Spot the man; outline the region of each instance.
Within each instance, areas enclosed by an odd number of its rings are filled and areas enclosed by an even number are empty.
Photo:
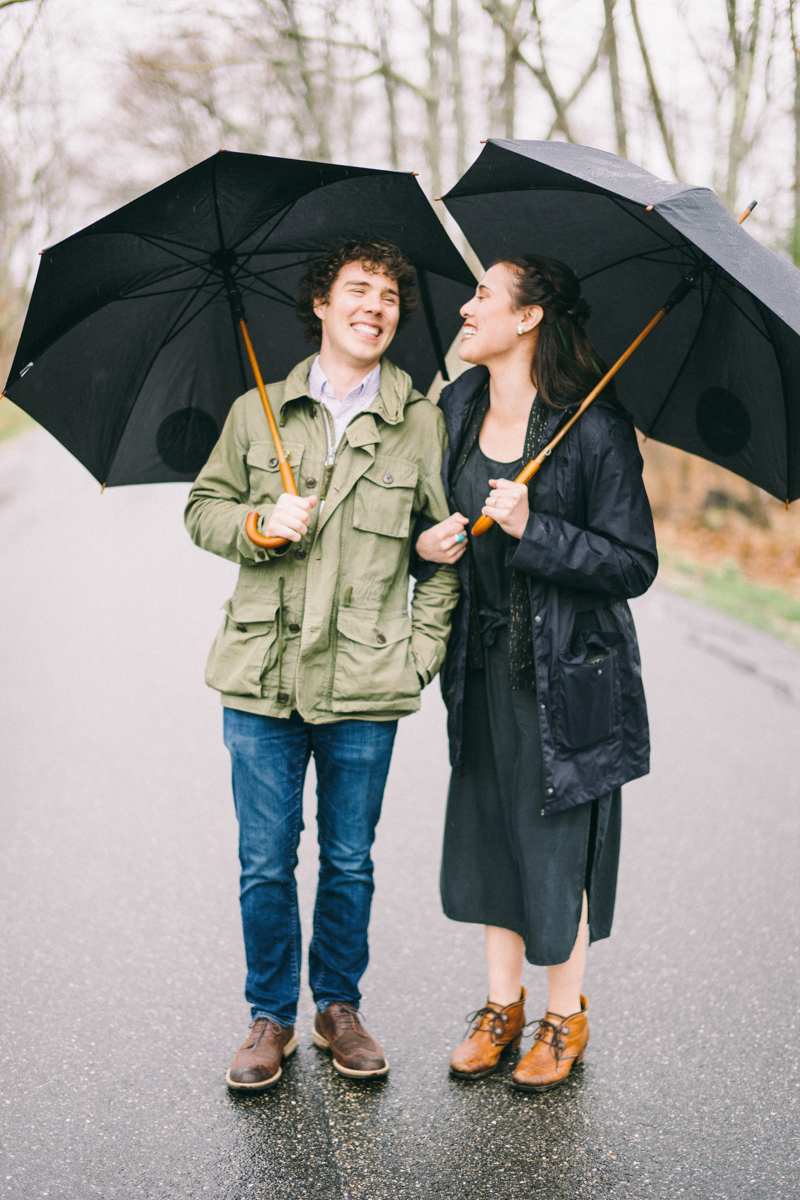
[[[240,829],[241,902],[248,971],[245,993],[254,1022],[227,1075],[228,1086],[241,1092],[260,1092],[279,1081],[282,1059],[294,1050],[301,949],[294,869],[302,822],[303,781],[310,755],[314,753],[318,780],[319,877],[308,974],[316,1008],[312,1040],[332,1054],[336,1070],[360,1078],[386,1075],[387,1058],[359,1019],[359,981],[368,963],[367,931],[373,887],[371,853],[398,719],[418,709],[420,689],[437,673],[443,659],[458,585],[454,567],[444,567],[415,588],[408,616],[410,537],[418,516],[437,523],[449,514],[439,475],[445,436],[441,414],[383,354],[416,305],[413,270],[398,248],[378,238],[344,239],[314,262],[303,282],[297,313],[321,349],[268,391],[300,495],[283,493],[276,455],[256,389],[236,400],[217,445],[192,488],[184,519],[196,544],[240,564],[239,581],[210,654],[205,681],[223,694],[225,743],[231,753],[234,800]],[[247,514],[257,509],[261,535],[288,538],[288,545],[269,551],[252,544],[245,531]]]

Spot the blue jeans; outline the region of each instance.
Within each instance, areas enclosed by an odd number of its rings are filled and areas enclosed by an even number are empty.
[[[286,720],[224,708],[224,741],[231,755],[234,800],[239,827],[239,852],[242,871],[240,896],[248,973],[245,994],[254,1018],[266,1015],[284,1027],[295,1024],[300,977],[301,941],[295,874],[302,822],[302,795],[308,761],[313,752],[317,771],[317,811],[320,866],[312,938],[309,949],[309,981],[318,1010],[323,1011],[333,1000],[359,1005],[358,983],[368,964],[367,934],[374,883],[370,852],[380,812],[398,722],[348,720],[326,725],[307,724],[296,711]]]

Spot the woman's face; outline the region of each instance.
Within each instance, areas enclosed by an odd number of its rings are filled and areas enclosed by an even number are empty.
[[[535,347],[536,329],[543,316],[541,307],[516,308],[513,294],[514,278],[512,271],[503,263],[497,263],[484,274],[477,287],[475,296],[460,309],[464,321],[459,352],[461,360],[474,364],[487,365],[490,361],[509,354],[524,353],[531,358]]]

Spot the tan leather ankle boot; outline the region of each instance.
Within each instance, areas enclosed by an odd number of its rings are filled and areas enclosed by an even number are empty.
[[[588,1000],[581,994],[581,1011],[565,1017],[549,1012],[539,1021],[532,1048],[517,1065],[512,1078],[512,1086],[518,1090],[541,1092],[547,1091],[563,1082],[573,1068],[583,1061],[589,1038],[588,1013]]]
[[[486,1006],[467,1016],[467,1023],[474,1022],[471,1034],[453,1053],[450,1062],[451,1075],[461,1079],[476,1079],[486,1077],[498,1068],[503,1051],[519,1047],[525,1021],[524,1006],[526,992],[523,986],[519,1000],[506,1006],[500,1006],[487,999]]]

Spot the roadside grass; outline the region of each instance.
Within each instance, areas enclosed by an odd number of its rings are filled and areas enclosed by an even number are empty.
[[[36,427],[36,422],[7,398],[3,397],[0,400],[0,442],[12,437],[26,430]]]
[[[784,591],[753,582],[745,577],[737,565],[730,560],[714,566],[706,565],[677,553],[659,548],[660,566],[657,581],[667,588],[765,631],[800,649],[800,600]]]

